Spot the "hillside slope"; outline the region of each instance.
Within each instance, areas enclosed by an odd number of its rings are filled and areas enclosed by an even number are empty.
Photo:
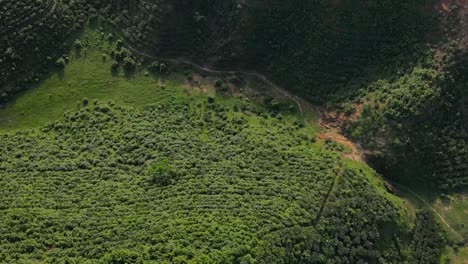
[[[321,148],[300,137],[300,131],[291,124],[253,114],[243,114],[216,103],[185,102],[178,100],[165,104],[145,107],[137,110],[96,102],[75,112],[65,114],[64,118],[44,127],[39,134],[24,131],[2,136],[0,163],[2,192],[1,201],[3,213],[1,219],[2,241],[0,259],[7,262],[26,260],[53,262],[69,260],[90,261],[100,258],[114,258],[124,250],[126,256],[141,260],[205,263],[217,262],[234,263],[254,258],[259,263],[287,263],[333,259],[339,254],[353,262],[359,260],[400,262],[399,249],[391,242],[394,236],[402,236],[410,230],[404,219],[404,211],[370,180],[372,176],[368,170],[351,166],[335,153]],[[300,256],[286,244],[284,233],[298,243],[295,247],[303,247],[301,239],[314,240],[312,248],[306,246]],[[315,234],[311,237],[296,236],[305,232]],[[326,243],[331,239],[336,240],[336,246]],[[363,230],[358,233],[346,233],[352,230]]]
[[[468,183],[468,140],[467,127],[468,91],[466,46],[463,15],[468,8],[458,1],[369,1],[345,0],[322,1],[236,0],[144,0],[118,1],[64,0],[8,2],[0,0],[0,17],[6,22],[1,28],[0,65],[0,262],[14,263],[440,263],[446,255],[466,245],[463,201]],[[401,185],[422,202],[422,209],[397,197],[401,191]],[[454,239],[440,227],[438,219],[460,238]],[[366,160],[377,172],[361,161]]]

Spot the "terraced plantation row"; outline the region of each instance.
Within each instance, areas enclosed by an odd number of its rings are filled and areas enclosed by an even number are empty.
[[[317,259],[332,258],[342,246],[353,250],[343,252],[350,260],[384,258],[380,254],[381,250],[395,251],[394,247],[380,246],[375,239],[392,239],[379,232],[384,225],[407,217],[398,213],[398,202],[370,188],[370,172],[353,166],[342,161],[339,153],[330,152],[305,136],[305,130],[287,121],[262,117],[262,108],[252,106],[245,112],[235,112],[241,107],[227,107],[212,101],[177,100],[136,110],[84,99],[81,110],[64,114],[64,118],[45,126],[40,133],[25,130],[0,137],[0,168],[3,172],[0,180],[2,212],[0,229],[3,237],[0,260],[6,262],[25,260],[35,260],[53,263],[69,259],[82,262],[113,258],[121,254],[143,260],[199,263],[203,260],[230,263],[255,258],[267,263],[294,263],[305,258]],[[344,224],[357,225],[368,223],[372,228],[358,228],[372,233],[362,238],[368,237],[370,242],[365,248],[356,248],[344,237],[334,237],[333,232],[342,225],[330,225],[337,213],[347,215],[346,210],[357,210],[361,212],[352,219],[340,218]],[[277,251],[275,247],[286,242],[284,233],[298,244],[293,247],[304,247],[302,240],[316,239],[317,245],[302,250],[315,252],[312,256],[299,255],[287,246]],[[315,230],[321,235],[309,238],[292,231],[298,228],[303,232]],[[401,226],[391,232],[395,235],[406,232],[409,227]],[[330,190],[336,175],[341,175],[335,187]],[[325,210],[325,215],[317,222],[321,208]],[[325,204],[329,195],[335,197],[330,204]],[[337,239],[337,245],[327,243],[328,239]]]

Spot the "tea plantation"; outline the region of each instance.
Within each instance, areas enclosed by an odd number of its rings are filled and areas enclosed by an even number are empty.
[[[114,264],[147,263],[186,264],[300,264],[304,263],[333,264],[396,263],[413,264],[466,263],[467,253],[468,120],[467,31],[468,6],[461,0],[308,0],[28,0],[16,1],[0,0],[0,263],[91,263]]]
[[[2,172],[0,183],[2,191],[0,224],[2,244],[0,258],[2,262],[41,261],[52,263],[67,261],[117,263],[109,259],[126,258],[144,261],[182,263],[242,263],[255,260],[261,263],[301,263],[304,259],[321,262],[331,258],[346,258],[345,263],[366,259],[370,261],[385,260],[397,262],[402,259],[392,240],[410,231],[401,202],[390,197],[368,169],[341,159],[339,153],[329,151],[311,141],[304,131],[291,123],[262,115],[263,109],[247,104],[245,112],[238,112],[215,101],[175,100],[165,104],[150,105],[139,110],[85,99],[81,108],[46,126],[39,131],[19,131],[1,136],[0,168]],[[314,233],[312,237],[304,236],[304,232]]]

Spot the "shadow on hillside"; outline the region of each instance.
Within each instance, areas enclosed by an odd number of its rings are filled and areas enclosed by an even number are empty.
[[[397,71],[407,68],[417,60],[421,46],[428,42],[428,35],[434,35],[437,11],[432,8],[434,0],[423,3],[418,0],[385,2],[375,0],[371,1],[330,1],[306,1],[298,0],[288,1],[272,0],[268,5],[253,1],[248,6],[232,7],[220,4],[201,4],[191,1],[174,3],[172,9],[163,17],[161,26],[154,32],[153,43],[149,48],[163,57],[187,57],[194,61],[210,64],[213,68],[255,70],[271,77],[274,82],[316,104],[323,104],[332,101],[340,102],[357,96],[359,88],[367,83],[393,76]],[[207,19],[202,22],[194,22],[193,17],[195,11]],[[237,14],[233,18],[225,14]]]

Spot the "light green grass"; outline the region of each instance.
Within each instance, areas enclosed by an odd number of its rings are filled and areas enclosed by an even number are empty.
[[[182,76],[175,74],[168,76],[146,76],[142,71],[138,71],[130,77],[126,76],[121,69],[117,74],[111,74],[111,62],[108,54],[114,47],[109,45],[107,41],[101,40],[100,33],[87,28],[83,38],[83,42],[89,43],[89,47],[82,50],[79,57],[74,50],[70,56],[70,62],[62,72],[55,72],[37,86],[20,95],[3,110],[0,110],[0,130],[5,131],[34,128],[39,127],[62,116],[64,112],[75,109],[84,97],[106,101],[113,101],[122,105],[139,107],[156,102],[160,102],[175,96],[186,96],[183,88],[180,84]],[[107,55],[107,61],[103,61],[103,55]],[[190,91],[192,96],[198,96],[195,92]]]
[[[437,199],[434,203],[434,207],[443,215],[446,220],[452,227],[456,231],[466,239],[468,239],[468,196],[458,195],[453,197],[449,200],[442,201],[441,199]]]
[[[441,263],[447,263],[446,261],[447,257],[451,261],[448,263],[455,264],[468,264],[468,247],[458,248],[460,249],[454,250],[456,249],[450,247],[446,247],[441,257]]]

